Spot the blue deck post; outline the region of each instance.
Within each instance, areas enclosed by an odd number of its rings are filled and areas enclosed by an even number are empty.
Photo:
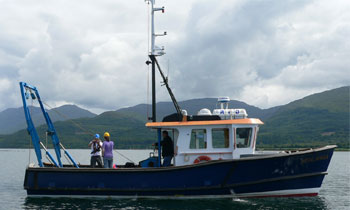
[[[157,129],[158,135],[158,166],[161,167],[161,128],[159,128]]]
[[[48,127],[48,133],[51,137],[56,155],[58,161],[58,165],[61,167],[63,167],[63,165],[61,161],[60,142],[56,131],[50,118],[48,114],[45,109],[40,97],[39,93],[37,89],[34,89],[35,93],[45,120]]]
[[[41,145],[44,149],[46,153],[46,154],[55,166],[60,167],[56,161],[54,159],[47,149],[43,144],[44,143],[40,142]]]
[[[73,164],[76,168],[79,168],[78,164],[76,163],[72,157],[61,143],[59,143],[62,148],[63,149],[65,154],[67,155],[69,159]]]
[[[65,150],[64,152],[68,157],[69,159],[73,164],[76,168],[79,168],[78,164],[76,163],[72,157],[68,152],[68,151]]]

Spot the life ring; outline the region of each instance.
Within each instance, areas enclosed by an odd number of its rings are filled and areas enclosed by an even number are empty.
[[[201,156],[197,157],[194,161],[194,164],[197,164],[204,161],[209,161],[212,159],[208,156]]]

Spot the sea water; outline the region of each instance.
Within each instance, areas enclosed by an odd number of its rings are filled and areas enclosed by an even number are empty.
[[[292,209],[331,209],[333,210],[350,209],[350,152],[335,152],[328,170],[328,174],[325,178],[319,196],[313,197],[285,198],[262,198],[240,199],[224,198],[226,199],[124,199],[112,199],[90,198],[85,199],[79,198],[27,198],[26,192],[23,188],[24,175],[26,166],[31,162],[36,162],[36,157],[33,150],[19,149],[0,149],[0,209],[179,209],[184,210],[189,209],[267,209],[271,210]],[[149,157],[150,150],[119,150],[114,153],[114,161],[117,165],[132,161],[136,163]],[[82,164],[89,164],[90,156],[90,150],[69,150],[71,154],[76,160]],[[117,182],[122,180],[114,180]]]

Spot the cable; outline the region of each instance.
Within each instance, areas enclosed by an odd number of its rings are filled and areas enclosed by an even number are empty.
[[[83,131],[85,131],[85,133],[90,134],[91,136],[95,136],[94,135],[95,132],[91,132],[91,131],[84,128],[82,126],[75,122],[71,119],[67,118],[69,117],[67,116],[53,108],[43,101],[41,102],[46,105],[48,107],[53,111],[62,117],[66,120],[72,122],[72,123]]]
[[[74,167],[74,165],[69,159],[66,154],[65,152],[64,155],[64,156],[68,164],[72,164]]]
[[[73,120],[69,119],[68,118],[68,117],[58,111],[54,109],[46,103],[43,101],[41,102],[44,104],[52,110],[67,120],[71,121],[71,122],[82,130],[86,132],[87,133],[88,133],[92,136],[94,136],[94,133],[91,133],[89,130],[85,129],[79,125],[80,124],[74,122]],[[133,162],[133,163],[135,162],[131,160],[119,152],[115,150],[113,151],[115,151],[120,155],[129,161]]]
[[[48,132],[45,132],[46,136],[45,134],[46,138],[46,148],[48,148],[47,144],[48,146]]]
[[[150,88],[149,89],[150,84],[149,86],[150,81],[149,83],[150,77],[150,69],[148,64],[147,67],[148,68],[147,71],[147,101],[146,105],[147,113],[147,121],[149,118],[149,106],[148,106],[150,102],[148,101],[150,100],[149,93],[150,92],[149,90]]]
[[[113,150],[124,158],[131,162],[135,163],[135,162],[131,160],[116,150]]]
[[[29,141],[28,155],[29,156],[28,159],[28,165],[30,165],[31,159],[31,141]]]
[[[149,10],[150,6],[149,7],[149,3],[148,1],[147,12],[147,55],[148,55],[150,51],[149,52],[150,48],[150,35],[149,37],[150,33],[150,14]]]
[[[29,144],[29,148],[28,152],[29,150],[28,155],[29,155],[28,162],[29,160],[28,165],[29,167],[31,160],[31,150],[32,144],[31,146],[32,142],[30,139]],[[33,100],[31,100],[31,106],[29,110],[30,114],[32,111],[31,110],[33,106]]]
[[[149,9],[150,11],[150,5],[148,1],[147,12],[147,54],[148,58],[147,61],[149,61],[149,55],[148,57],[150,50],[150,32],[150,14]],[[148,64],[147,66],[147,95],[146,104],[147,118],[148,121],[149,117],[149,106],[148,106],[150,98],[149,95],[149,89],[150,72],[150,68]]]
[[[51,163],[50,164],[54,165],[54,164],[47,154],[46,155],[47,160]]]
[[[167,62],[168,66],[166,67],[168,67],[167,72],[167,78],[169,78],[170,66],[170,59],[168,59],[168,64]]]

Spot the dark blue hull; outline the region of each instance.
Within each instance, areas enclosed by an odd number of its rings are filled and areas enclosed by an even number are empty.
[[[237,160],[228,160],[212,161],[195,165],[160,168],[104,169],[76,168],[27,168],[24,185],[28,195],[49,196],[137,196],[145,197],[154,196],[227,196],[250,197],[273,196],[310,196],[317,195],[334,151],[334,147],[330,146],[323,148],[288,154],[282,154],[260,157],[250,157]]]

